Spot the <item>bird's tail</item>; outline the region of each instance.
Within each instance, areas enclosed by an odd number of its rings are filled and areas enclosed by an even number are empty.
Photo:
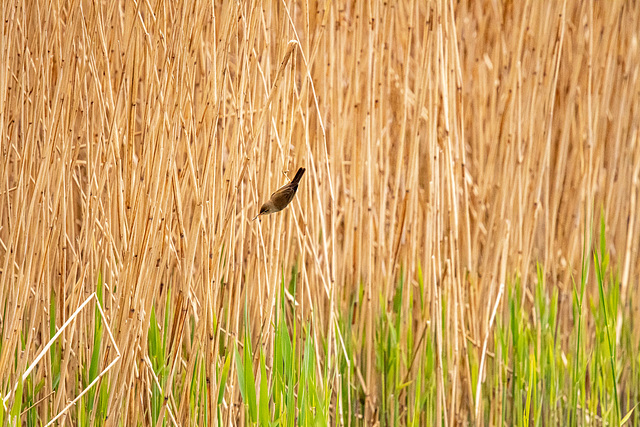
[[[305,168],[299,168],[296,174],[292,180],[291,183],[297,185],[300,181],[305,171]]]

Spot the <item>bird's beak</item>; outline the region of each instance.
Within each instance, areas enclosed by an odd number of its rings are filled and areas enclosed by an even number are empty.
[[[252,220],[253,221],[257,219],[261,214],[259,214],[255,216]]]

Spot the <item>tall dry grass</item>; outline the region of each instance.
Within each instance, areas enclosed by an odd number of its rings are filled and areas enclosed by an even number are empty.
[[[476,414],[468,353],[481,360],[491,353],[492,314],[503,311],[504,290],[517,271],[525,305],[531,302],[536,260],[544,264],[548,285],[560,290],[559,340],[574,321],[571,311],[572,276],[579,276],[585,231],[604,211],[609,245],[621,279],[619,321],[639,307],[627,305],[638,288],[640,269],[638,210],[640,94],[638,36],[640,4],[628,1],[480,2],[240,2],[82,1],[66,2],[12,1],[0,5],[0,130],[2,157],[0,164],[0,301],[1,321],[0,384],[4,398],[50,339],[51,309],[57,329],[95,289],[100,274],[106,284],[103,309],[122,357],[104,379],[109,388],[108,419],[128,425],[147,424],[148,393],[153,382],[147,347],[151,308],[163,319],[167,316],[169,385],[194,368],[197,355],[205,360],[209,413],[215,415],[222,355],[243,335],[245,302],[254,346],[273,349],[274,312],[282,279],[297,265],[296,317],[311,322],[314,339],[326,343],[326,355],[316,347],[318,372],[334,369],[330,356],[343,352],[337,319],[348,312],[359,346],[353,379],[331,374],[331,388],[349,382],[365,391],[362,415],[368,422],[381,418],[373,328],[386,300],[392,300],[399,276],[417,293],[419,269],[426,312],[403,293],[401,323],[432,336],[439,356],[437,385],[437,414],[451,424]],[[79,393],[77,378],[91,356],[94,312],[84,310],[59,339],[62,365],[58,389],[52,394],[51,360],[45,357],[31,374],[35,383],[45,381],[34,410],[42,420],[50,419]],[[300,165],[307,168],[296,199],[285,212],[249,222],[268,195],[290,178]],[[242,419],[236,376],[228,377],[220,417],[234,423]],[[176,420],[189,424],[187,387],[182,395],[170,395],[164,404]],[[101,367],[114,358],[115,351],[103,346]],[[590,280],[587,294],[598,293]],[[399,376],[412,376],[410,365]]]

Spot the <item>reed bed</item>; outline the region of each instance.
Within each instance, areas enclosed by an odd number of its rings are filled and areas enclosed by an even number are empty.
[[[335,2],[85,1],[60,2],[13,0],[0,4],[0,399],[0,424],[43,425],[60,415],[58,425],[230,425],[277,422],[286,425],[525,425],[638,423],[640,372],[637,292],[640,279],[639,183],[640,3],[631,1],[409,1]],[[294,202],[285,211],[250,221],[272,192],[292,178],[299,166],[307,168]]]

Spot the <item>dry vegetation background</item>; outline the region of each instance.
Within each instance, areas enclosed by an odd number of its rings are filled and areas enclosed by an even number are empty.
[[[438,398],[451,416],[474,412],[466,355],[469,350],[482,358],[482,346],[502,284],[508,287],[519,273],[526,305],[538,260],[544,267],[548,286],[560,289],[560,333],[571,326],[571,274],[578,275],[586,228],[604,212],[613,265],[621,278],[621,307],[637,319],[637,300],[629,307],[629,297],[638,291],[640,268],[638,213],[640,93],[639,1],[413,1],[364,2],[268,1],[260,2],[82,1],[4,1],[0,7],[0,137],[0,325],[3,336],[0,358],[0,382],[3,398],[50,339],[50,307],[55,307],[57,329],[95,289],[100,272],[106,284],[104,310],[122,357],[109,374],[109,416],[131,425],[145,420],[145,396],[151,382],[147,352],[147,336],[152,306],[161,319],[167,313],[172,341],[167,356],[174,376],[193,367],[196,352],[205,361],[213,410],[222,352],[242,336],[245,299],[255,346],[271,349],[275,305],[281,281],[297,265],[296,315],[312,323],[314,336],[336,355],[343,346],[335,322],[347,313],[365,351],[356,353],[357,378],[333,377],[331,387],[351,380],[366,389],[365,414],[370,419],[379,416],[372,329],[384,299],[391,299],[400,276],[428,306],[424,312],[403,293],[401,322],[430,332],[450,364],[440,371]],[[60,335],[64,377],[53,395],[46,356],[31,375],[46,382],[41,395],[50,403],[34,408],[46,420],[77,395],[76,377],[91,355],[94,313],[87,309]],[[307,169],[295,201],[285,212],[249,222],[270,193],[291,178],[300,165]],[[241,411],[234,374],[226,385],[223,415],[233,421]],[[176,417],[186,422],[186,394],[168,399]],[[103,368],[115,355],[113,349],[103,351]],[[325,356],[319,351],[317,371],[325,370]],[[447,303],[446,317],[432,316]],[[597,293],[590,279],[587,294]]]

